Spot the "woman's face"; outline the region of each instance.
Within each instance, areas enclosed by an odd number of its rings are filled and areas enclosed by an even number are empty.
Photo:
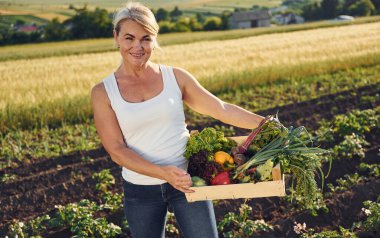
[[[123,58],[126,62],[136,66],[141,66],[145,64],[149,59],[152,53],[154,46],[155,36],[150,33],[143,28],[140,24],[134,21],[130,20],[124,20],[120,25],[120,30],[118,36],[114,31],[114,37],[117,45],[120,46],[120,52]]]

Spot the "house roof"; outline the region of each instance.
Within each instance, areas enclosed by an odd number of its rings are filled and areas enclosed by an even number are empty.
[[[232,14],[231,18],[238,22],[243,21],[247,21],[265,19],[270,19],[271,17],[269,11],[245,11],[243,12],[236,12]]]
[[[24,32],[24,33],[36,31],[38,30],[38,27],[37,26],[29,25],[23,25],[25,26],[20,26],[18,29],[19,32]]]

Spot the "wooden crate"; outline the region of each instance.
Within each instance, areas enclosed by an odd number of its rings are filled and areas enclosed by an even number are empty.
[[[272,170],[273,181],[270,181],[254,183],[232,184],[228,185],[206,186],[198,187],[192,187],[190,188],[196,192],[192,193],[185,193],[188,202],[191,202],[205,200],[230,199],[247,198],[269,197],[278,196],[285,196],[285,190],[284,175],[281,174],[280,166],[276,165]],[[233,139],[239,144],[243,143],[246,137],[230,137]]]

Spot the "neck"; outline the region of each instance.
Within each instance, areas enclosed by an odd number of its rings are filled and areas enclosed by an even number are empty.
[[[148,61],[142,65],[137,66],[129,64],[123,61],[119,67],[118,69],[123,75],[128,76],[141,77],[145,74],[147,69],[152,67],[152,63],[149,61]]]

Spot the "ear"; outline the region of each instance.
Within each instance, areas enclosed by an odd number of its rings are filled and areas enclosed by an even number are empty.
[[[118,41],[118,36],[115,30],[113,30],[113,33],[115,44],[116,47],[119,48],[119,44],[120,45]]]

